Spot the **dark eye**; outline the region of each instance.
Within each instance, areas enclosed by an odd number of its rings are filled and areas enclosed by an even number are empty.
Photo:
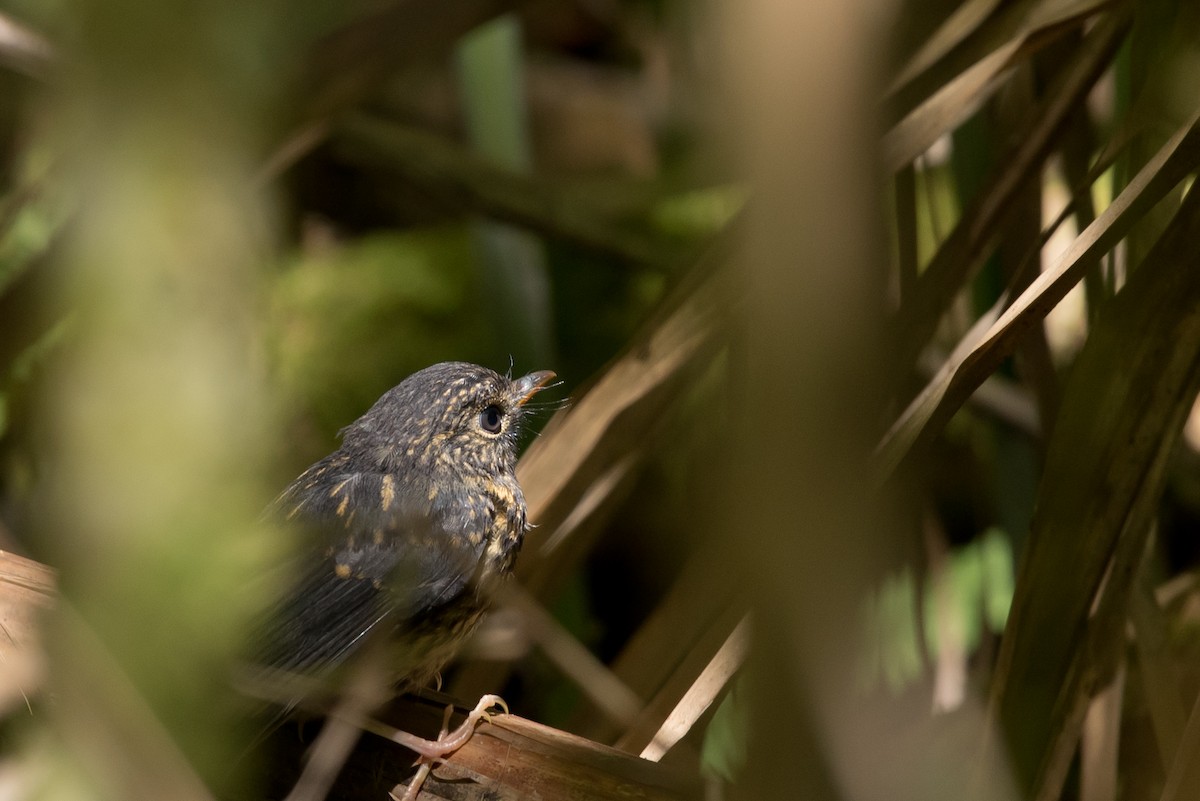
[[[499,406],[493,404],[485,408],[480,416],[480,426],[487,432],[495,434],[500,432],[503,422],[503,413]]]

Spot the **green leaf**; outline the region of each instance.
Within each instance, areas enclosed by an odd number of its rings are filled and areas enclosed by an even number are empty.
[[[917,603],[914,578],[910,570],[905,568],[899,574],[887,577],[879,596],[879,614],[882,624],[880,631],[882,638],[882,659],[883,677],[889,688],[898,692],[920,676],[924,668],[916,623],[917,617]]]
[[[989,528],[979,542],[979,555],[982,573],[984,618],[990,630],[996,633],[1002,632],[1006,623],[1014,592],[1014,562],[1011,542],[1004,532],[996,528]]]
[[[706,774],[718,777],[729,782],[734,782],[746,763],[746,743],[749,719],[749,708],[743,697],[743,678],[739,675],[728,692],[719,704],[705,732],[701,752],[701,767]]]

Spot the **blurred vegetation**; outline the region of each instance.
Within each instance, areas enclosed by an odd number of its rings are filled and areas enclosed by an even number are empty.
[[[0,5],[0,547],[55,568],[61,600],[46,625],[43,682],[0,693],[0,797],[104,798],[254,796],[270,767],[240,762],[247,709],[226,682],[245,628],[272,591],[285,544],[257,516],[284,482],[334,447],[338,431],[406,375],[437,360],[471,360],[502,370],[555,369],[564,384],[536,410],[523,477],[535,521],[518,578],[559,627],[538,626],[513,602],[446,679],[454,696],[501,690],[516,713],[639,754],[690,691],[705,692],[662,761],[731,797],[1168,799],[1200,797],[1200,584],[1200,416],[1192,410],[1200,382],[1200,203],[1190,191],[1200,162],[1200,7],[1181,1],[980,0],[813,5],[802,13],[766,2],[430,3],[144,5],[67,0]],[[747,666],[735,680],[738,623],[749,613],[754,634]],[[562,638],[585,647],[585,666],[562,657]]]

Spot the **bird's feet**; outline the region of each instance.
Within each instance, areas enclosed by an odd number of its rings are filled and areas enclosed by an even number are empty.
[[[392,794],[393,801],[415,801],[420,789],[434,766],[459,749],[472,737],[479,722],[491,716],[491,710],[498,706],[505,714],[509,711],[506,702],[498,696],[489,694],[482,697],[463,722],[453,732],[449,732],[449,722],[454,706],[447,706],[442,727],[437,740],[430,740],[396,729],[391,730],[386,736],[393,741],[419,754],[416,764],[418,769],[410,781],[402,798]]]

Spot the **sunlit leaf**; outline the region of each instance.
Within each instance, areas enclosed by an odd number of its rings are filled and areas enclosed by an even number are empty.
[[[985,532],[978,543],[983,585],[983,606],[985,619],[990,630],[997,633],[1002,631],[1007,620],[1013,596],[1015,571],[1011,544],[1007,536],[1001,530],[993,528]]]

